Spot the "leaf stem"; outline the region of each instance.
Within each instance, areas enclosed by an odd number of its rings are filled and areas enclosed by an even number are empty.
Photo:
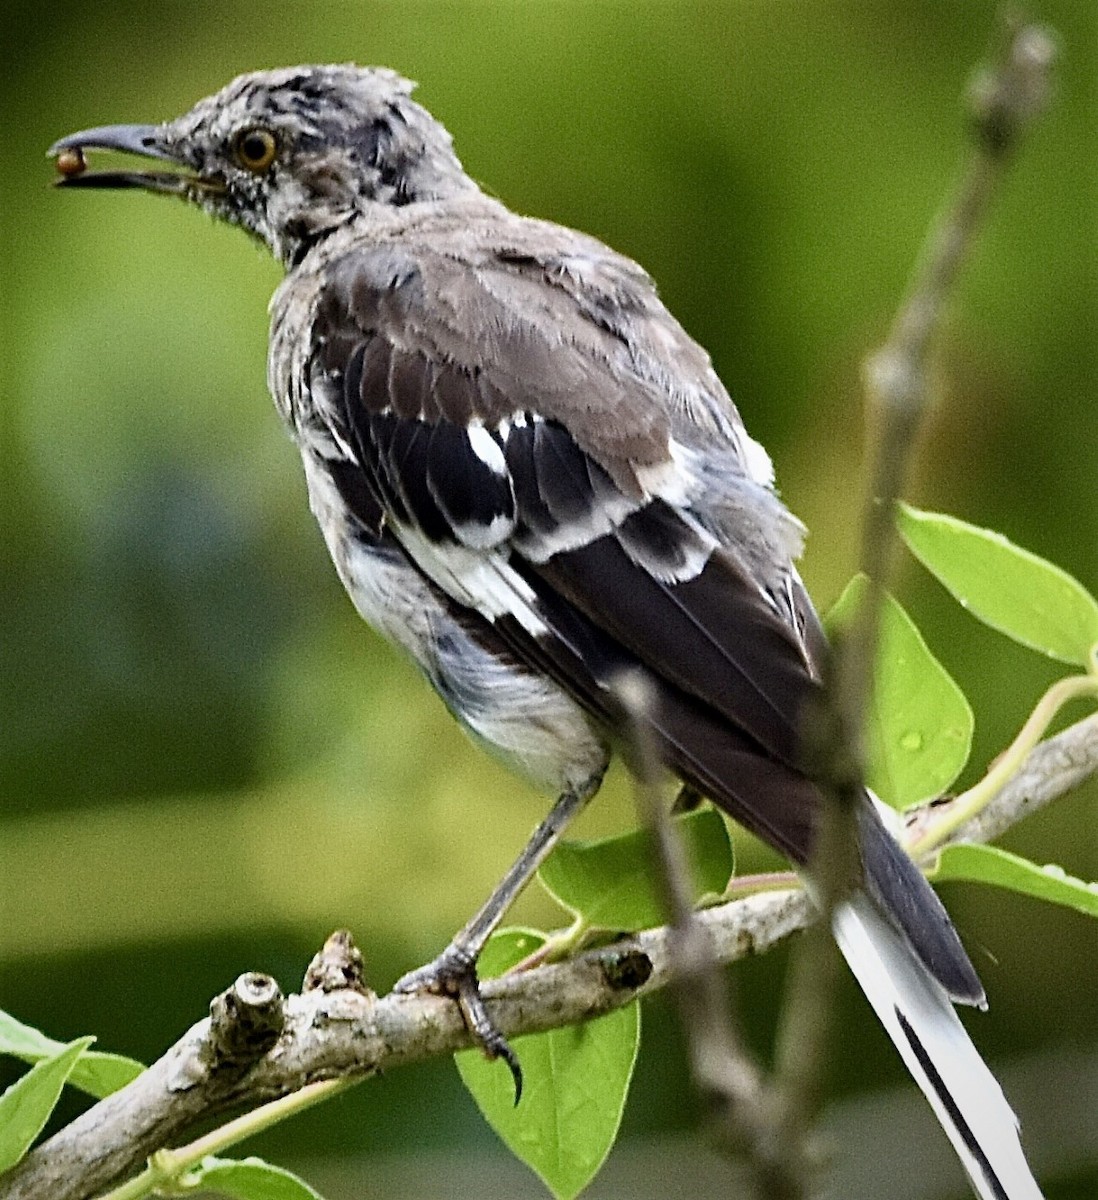
[[[1089,673],[1060,679],[1046,691],[1009,747],[998,757],[982,779],[955,799],[941,819],[931,824],[907,847],[910,854],[917,860],[939,847],[966,823],[981,812],[1022,766],[1028,756],[1046,732],[1049,725],[1061,708],[1070,700],[1090,696],[1098,698],[1098,674]]]
[[[545,935],[545,939],[538,948],[509,968],[507,973],[525,971],[550,961],[555,961],[568,956],[578,949],[592,928],[581,913],[576,913],[572,924],[565,929]]]
[[[800,876],[791,871],[776,871],[732,877],[721,897],[722,901],[740,898],[744,896],[767,892],[798,890],[804,886]]]
[[[316,1082],[261,1106],[225,1124],[187,1145],[174,1149],[161,1149],[152,1154],[144,1171],[102,1196],[98,1200],[138,1200],[159,1190],[174,1191],[184,1173],[201,1163],[205,1158],[225,1150],[241,1141],[349,1088],[361,1080],[342,1078]]]

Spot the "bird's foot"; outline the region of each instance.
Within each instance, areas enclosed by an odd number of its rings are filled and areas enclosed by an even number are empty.
[[[521,1096],[523,1080],[521,1067],[517,1055],[489,1017],[480,989],[475,957],[461,947],[451,945],[433,961],[406,974],[396,982],[392,991],[403,994],[427,993],[453,997],[458,1004],[467,1028],[480,1049],[491,1059],[501,1058],[506,1064],[513,1078],[516,1106]]]

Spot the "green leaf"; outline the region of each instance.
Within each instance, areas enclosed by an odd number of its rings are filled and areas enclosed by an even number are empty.
[[[77,1061],[95,1038],[85,1037],[63,1046],[59,1053],[40,1062],[8,1088],[0,1098],[0,1172],[6,1171],[20,1161],[45,1126]]]
[[[1042,900],[1072,908],[1091,916],[1098,917],[1098,883],[1089,883],[1066,874],[1058,865],[1040,866],[1026,859],[994,846],[962,843],[948,846],[941,851],[936,869],[930,877],[936,881],[945,880],[971,881],[992,884]]]
[[[962,604],[983,622],[1028,647],[1065,662],[1086,666],[1092,649],[1098,642],[1098,602],[1080,583],[1057,566],[1013,544],[998,533],[976,527],[949,516],[925,512],[901,504],[897,518],[898,528],[910,550]]]
[[[268,1163],[258,1157],[236,1160],[209,1157],[186,1175],[184,1182],[187,1189],[202,1189],[245,1200],[322,1200],[320,1194],[291,1172]]]
[[[517,1157],[531,1167],[558,1200],[571,1200],[589,1183],[603,1163],[616,1138],[639,1045],[640,1027],[639,1004],[634,1002],[585,1024],[514,1039],[513,1046],[521,1061],[524,1077],[523,1096],[516,1107],[511,1076],[504,1063],[487,1061],[479,1051],[467,1051],[454,1056],[460,1075],[490,1125]],[[503,930],[494,935],[478,965],[484,978],[521,960],[545,940],[541,935],[529,930]]]
[[[88,1094],[100,1099],[113,1093],[131,1082],[146,1069],[143,1064],[129,1057],[105,1052],[89,1051],[78,1062],[69,1080],[71,1085]]]
[[[539,880],[562,905],[596,928],[633,931],[660,924],[667,918],[653,872],[648,831],[638,830],[629,833],[589,842],[560,842],[539,871]],[[706,807],[673,819],[691,862],[696,900],[708,893],[723,893],[734,866],[731,842],[723,819],[714,809]]]
[[[128,1084],[145,1069],[141,1063],[120,1055],[88,1050],[76,1063],[68,1080],[69,1084],[97,1098],[102,1098]],[[38,1030],[19,1021],[9,1014],[0,1010],[0,1054],[10,1055],[32,1065],[55,1055],[64,1048],[65,1044],[49,1037]]]
[[[546,942],[546,935],[539,930],[525,927],[503,927],[492,934],[478,959],[477,968],[479,978],[484,979],[496,978],[540,948]]]
[[[956,779],[969,757],[974,723],[971,709],[962,692],[929,650],[916,626],[896,599],[886,594],[881,614],[879,651],[866,727],[867,783],[884,801],[902,810],[942,794]],[[853,579],[826,617],[829,631],[846,629],[869,591],[868,579],[860,574]]]

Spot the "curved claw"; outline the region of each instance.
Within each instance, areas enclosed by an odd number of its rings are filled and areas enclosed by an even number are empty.
[[[453,997],[457,1002],[467,1029],[486,1056],[491,1059],[502,1058],[511,1073],[515,1093],[514,1104],[518,1105],[523,1089],[523,1075],[519,1060],[514,1050],[489,1017],[480,989],[475,960],[451,947],[434,961],[401,977],[393,987],[393,991],[404,994],[425,992]]]
[[[481,994],[475,969],[471,969],[469,975],[458,983],[456,998],[468,1029],[485,1054],[491,1059],[502,1058],[511,1073],[514,1087],[514,1106],[519,1104],[523,1087],[523,1074],[517,1055],[506,1039],[495,1026],[489,1017]]]

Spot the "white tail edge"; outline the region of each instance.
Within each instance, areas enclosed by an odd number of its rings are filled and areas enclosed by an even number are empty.
[[[836,909],[832,928],[839,948],[914,1079],[924,1093],[949,1138],[981,1200],[1044,1200],[1020,1145],[1018,1122],[1000,1087],[967,1034],[946,991],[927,972],[902,937],[865,896],[855,896]]]

